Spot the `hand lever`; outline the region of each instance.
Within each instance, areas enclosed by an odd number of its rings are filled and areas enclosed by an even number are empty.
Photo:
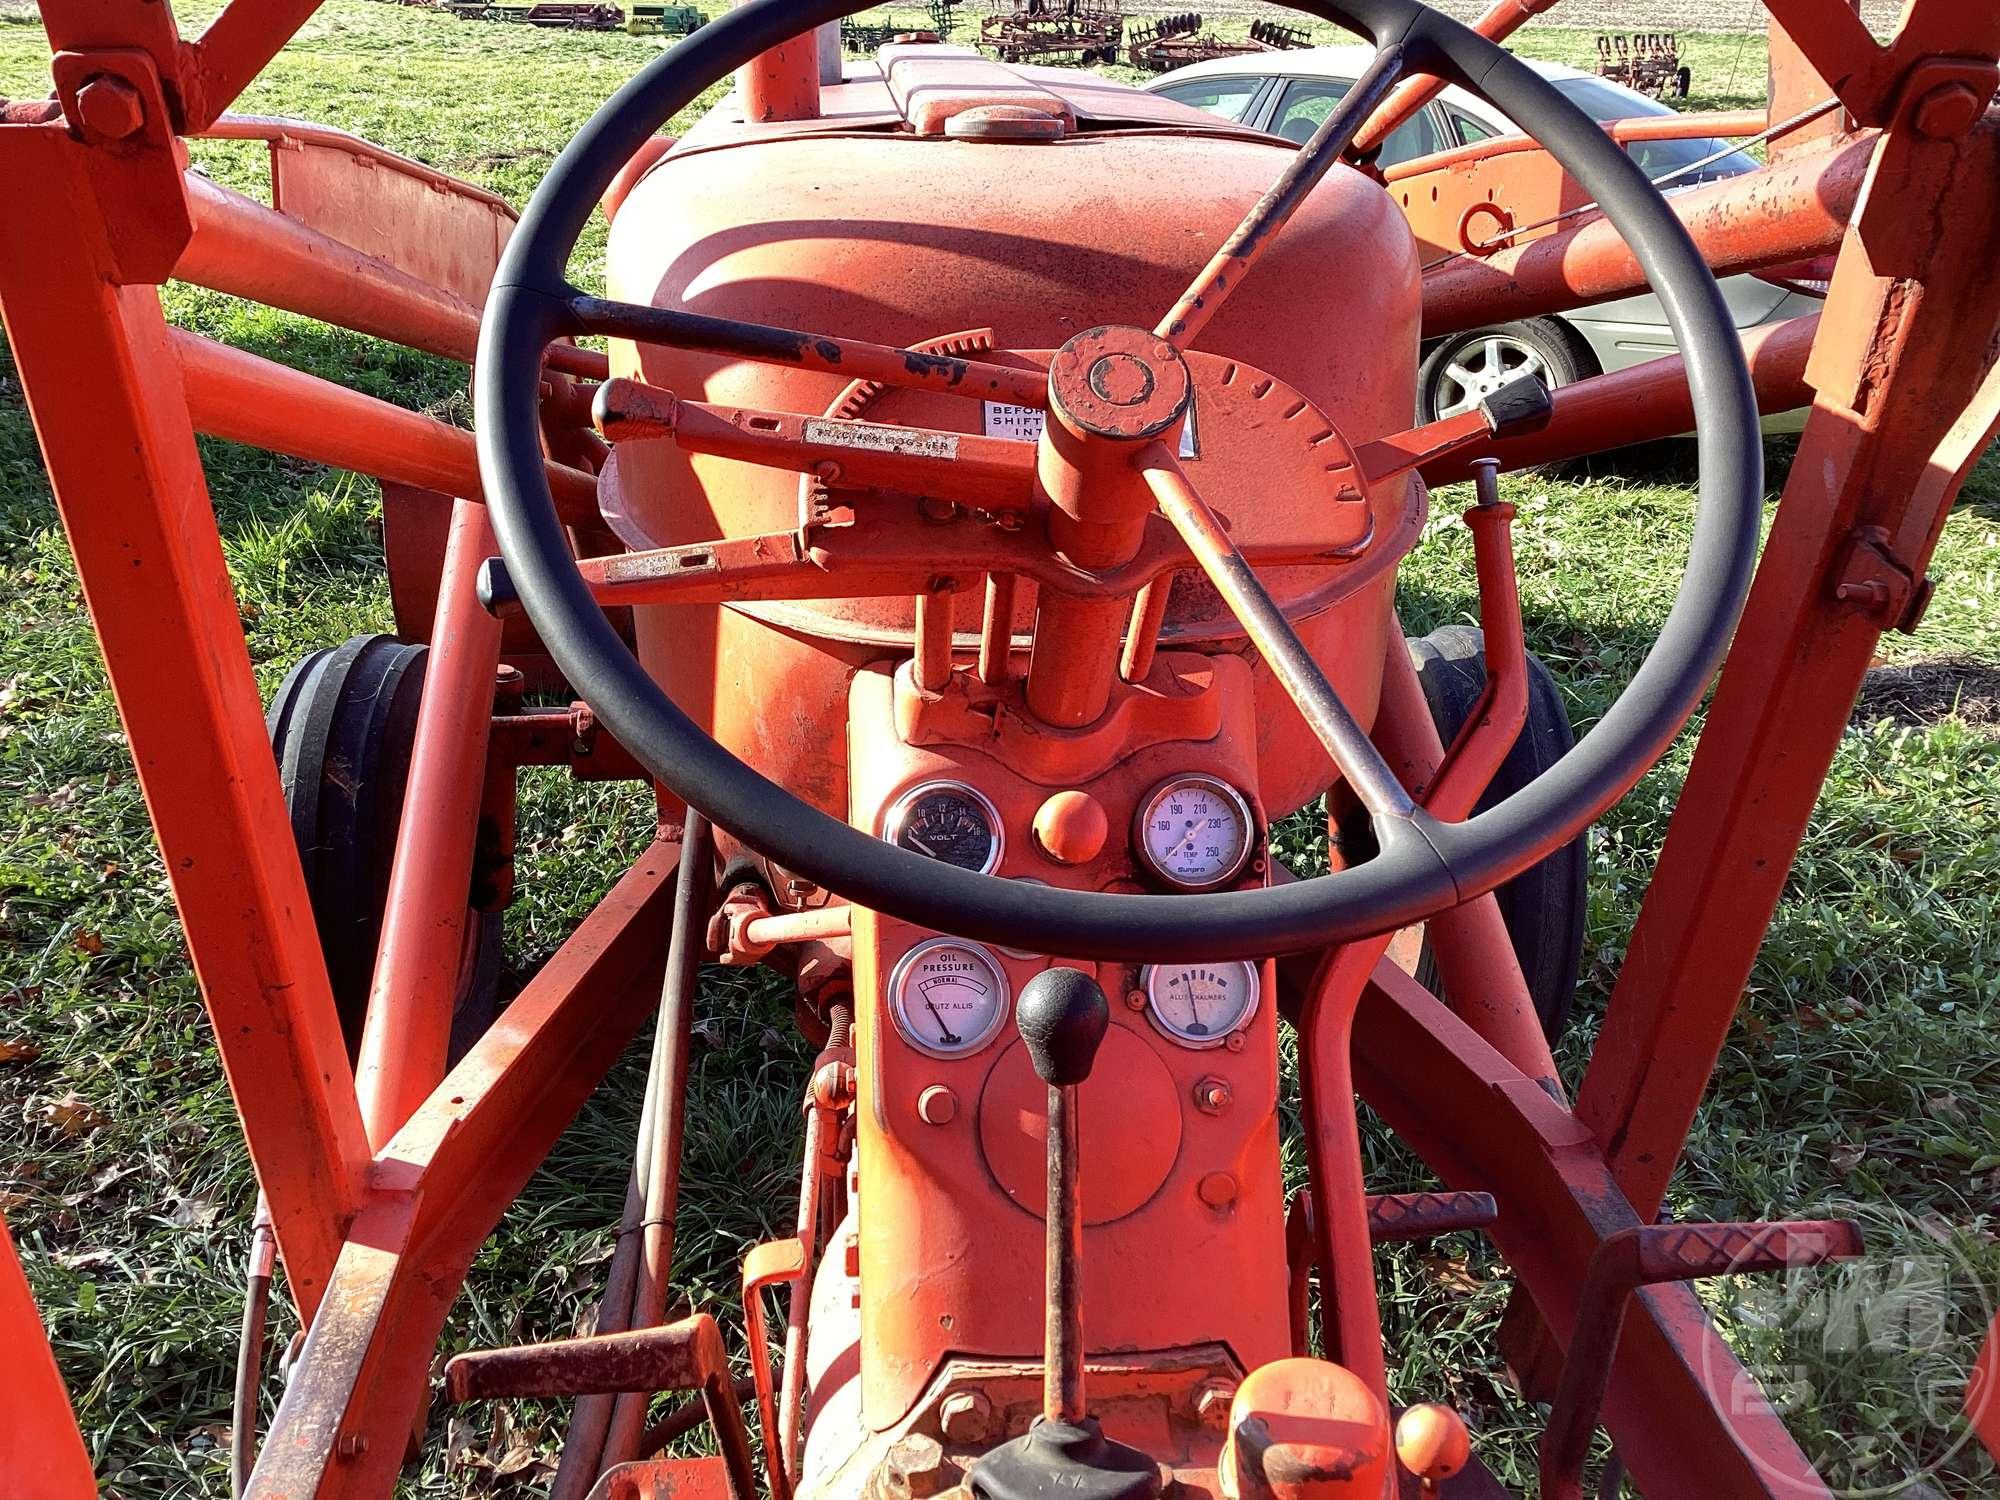
[[[1087,1079],[1109,1023],[1109,1005],[1097,981],[1079,970],[1056,967],[1035,975],[1022,989],[1017,1007],[1017,1026],[1036,1073],[1048,1087],[1045,1374],[1044,1415],[1051,1421],[1076,1424],[1086,1416],[1079,1277],[1082,1232],[1076,1110],[1076,1087]]]
[[[1077,1087],[1087,1079],[1110,1022],[1110,1009],[1102,989],[1089,974],[1059,966],[1036,975],[1021,988],[1015,1022],[1036,1073],[1048,1088],[1045,1371],[1044,1410],[1029,1432],[989,1452],[972,1466],[968,1482],[974,1500],[1158,1500],[1162,1487],[1161,1466],[1140,1451],[1108,1438],[1086,1410],[1081,1306],[1082,1213],[1078,1174]]]

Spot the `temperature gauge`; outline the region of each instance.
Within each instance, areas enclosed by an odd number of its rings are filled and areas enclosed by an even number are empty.
[[[982,874],[991,873],[999,862],[1002,846],[999,815],[991,801],[971,786],[949,781],[936,781],[915,786],[896,800],[885,817],[884,836],[889,842],[934,859]]]
[[[983,1048],[1001,1028],[1009,1012],[1009,986],[999,962],[981,945],[954,938],[937,938],[916,945],[896,965],[889,984],[892,1011],[899,1031],[912,1046],[929,1055],[947,1058],[968,1055]]]
[[[1247,961],[1164,964],[1147,966],[1141,970],[1141,986],[1147,998],[1147,1015],[1158,1030],[1186,1047],[1203,1048],[1222,1045],[1226,1038],[1246,1025],[1255,1014],[1261,986],[1258,967]]]
[[[1141,863],[1154,877],[1174,888],[1190,891],[1211,890],[1230,883],[1240,874],[1251,852],[1254,821],[1247,800],[1227,783],[1208,775],[1184,774],[1163,781],[1141,801],[1135,820],[1134,846]]]

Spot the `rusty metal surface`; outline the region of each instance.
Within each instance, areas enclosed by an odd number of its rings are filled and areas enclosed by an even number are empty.
[[[475,307],[482,304],[514,221],[513,212],[481,198],[440,190],[430,178],[382,168],[373,157],[358,156],[343,146],[292,136],[271,143],[272,208],[432,286],[448,290]]]
[[[1378,1242],[1421,1240],[1456,1231],[1486,1228],[1496,1220],[1499,1212],[1494,1198],[1488,1193],[1460,1191],[1373,1195],[1368,1199],[1368,1218],[1371,1237]]]
[[[1788,157],[1760,170],[1677,194],[1669,201],[1716,275],[1736,274],[1837,250],[1856,204],[1874,152],[1874,138],[1864,137]],[[1483,258],[1457,255],[1427,271],[1424,280],[1424,331],[1427,338],[1495,322],[1586,305],[1643,289],[1645,284],[1635,258],[1608,220],[1595,219]]]
[[[701,1314],[667,1325],[609,1334],[466,1352],[453,1357],[444,1369],[445,1396],[454,1403],[510,1397],[551,1397],[598,1393],[698,1391],[727,1369],[727,1354],[712,1316]]]

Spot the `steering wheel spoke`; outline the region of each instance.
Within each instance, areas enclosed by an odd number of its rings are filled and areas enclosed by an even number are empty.
[[[1414,469],[1421,472],[1449,457],[1491,447],[1492,442],[1537,431],[1547,425],[1554,407],[1548,388],[1533,376],[1523,376],[1459,413],[1360,446],[1355,453],[1366,481],[1373,486]]]
[[[685,400],[659,387],[615,377],[600,386],[592,412],[599,434],[614,443],[667,438],[685,451],[715,455],[763,466],[814,474],[831,487],[885,488],[962,500],[983,506],[1023,508],[1031,503],[1036,445],[1022,440]]]
[[[1207,577],[1230,608],[1366,810],[1377,819],[1410,819],[1414,805],[1411,797],[1326,678],[1256,574],[1168,450],[1156,442],[1139,457],[1142,473],[1161,513],[1172,524]]]
[[[1372,114],[1389,96],[1401,76],[1405,57],[1403,45],[1396,43],[1381,49],[1351,89],[1341,98],[1271,186],[1256,202],[1170,311],[1160,321],[1153,332],[1184,350],[1192,343],[1277,234],[1340,157]]]
[[[988,399],[1045,410],[1047,403],[1047,376],[1038,370],[693,313],[681,309],[652,307],[577,293],[568,302],[578,333],[615,337],[763,363],[789,366],[906,388],[938,391],[974,399]]]

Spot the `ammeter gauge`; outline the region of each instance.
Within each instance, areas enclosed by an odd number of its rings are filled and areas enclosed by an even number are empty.
[[[1178,963],[1149,965],[1141,970],[1141,987],[1147,999],[1147,1016],[1158,1030],[1179,1044],[1197,1049],[1222,1045],[1230,1034],[1242,1029],[1256,1013],[1261,986],[1259,968],[1248,960],[1213,963]]]

